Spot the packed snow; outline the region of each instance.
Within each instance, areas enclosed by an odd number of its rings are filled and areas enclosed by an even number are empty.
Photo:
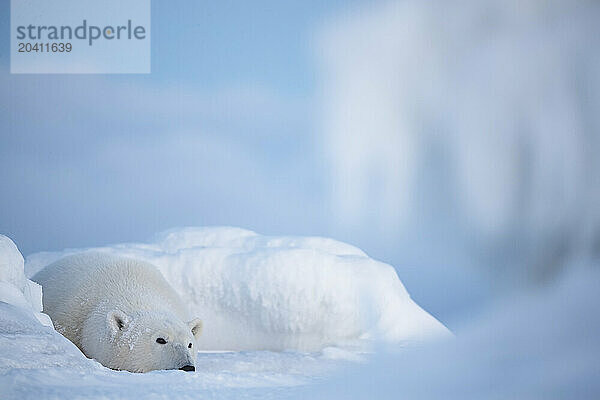
[[[30,255],[24,267],[30,277],[46,265],[68,254],[91,250],[141,259],[155,264],[169,282],[189,304],[190,310],[204,319],[204,333],[201,339],[196,373],[189,374],[182,371],[156,371],[146,374],[134,374],[110,370],[87,358],[70,342],[55,331],[41,312],[40,288],[25,277],[23,258],[12,241],[3,235],[1,240],[0,311],[0,398],[62,398],[73,395],[89,398],[130,398],[134,396],[165,398],[194,398],[201,394],[203,398],[277,398],[294,394],[300,387],[320,382],[342,367],[364,361],[369,350],[382,343],[393,343],[413,349],[427,340],[452,336],[446,328],[412,301],[392,267],[371,259],[359,249],[334,240],[322,238],[268,237],[238,228],[186,228],[164,232],[148,243],[135,243]]]
[[[46,314],[41,313],[42,309],[42,289],[38,284],[26,278],[24,272],[24,261],[23,257],[11,239],[5,236],[0,234],[0,302],[11,304],[22,309],[29,315],[33,317],[40,323],[47,326],[52,326],[50,319]]]

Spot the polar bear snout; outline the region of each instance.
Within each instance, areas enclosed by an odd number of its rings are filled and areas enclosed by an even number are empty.
[[[195,367],[192,365],[186,365],[178,369],[183,371],[190,372],[195,371]]]

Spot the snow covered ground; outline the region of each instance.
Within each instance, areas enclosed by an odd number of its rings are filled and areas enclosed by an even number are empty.
[[[324,383],[306,389],[295,398],[328,399],[410,399],[429,400],[540,399],[598,399],[600,395],[600,318],[600,304],[598,292],[600,285],[600,272],[596,266],[574,265],[572,270],[559,281],[538,290],[520,294],[499,303],[456,332],[456,340],[433,344],[425,348],[399,352],[381,352],[367,363],[354,366],[352,370]]]
[[[155,371],[146,374],[112,371],[83,356],[75,346],[55,331],[40,311],[40,289],[24,277],[24,260],[10,239],[0,235],[0,399],[76,398],[121,399],[141,398],[318,398],[482,399],[513,398],[527,399],[596,398],[600,392],[599,303],[600,273],[587,264],[575,265],[567,275],[553,284],[500,302],[461,330],[455,339],[415,343],[415,337],[448,336],[444,327],[415,305],[395,276],[386,273],[386,266],[369,259],[359,250],[336,241],[312,238],[267,238],[245,230],[226,228],[194,228],[165,232],[148,244],[123,244],[96,249],[152,260],[182,294],[191,296],[190,306],[224,311],[227,304],[231,315],[225,324],[208,312],[206,330],[237,328],[254,316],[259,323],[247,330],[253,339],[245,341],[242,331],[220,332],[228,338],[221,343],[229,344],[239,335],[241,351],[216,351],[220,342],[207,334],[206,350],[199,353],[197,372]],[[369,309],[376,330],[356,319],[357,338],[340,337],[336,328],[320,325],[322,315],[305,313],[300,322],[283,312],[302,313],[302,307],[312,308],[311,301],[320,303],[332,318],[352,318],[334,306],[337,300],[348,300],[348,293],[335,288],[342,285],[353,292],[357,306]],[[333,267],[336,257],[370,265],[369,275],[358,275],[371,285],[353,287],[354,268]],[[78,249],[57,253],[42,253],[29,256],[25,267],[29,276],[48,262]],[[321,275],[323,285],[336,294],[323,304],[323,293],[316,289],[312,274]],[[211,264],[219,289],[200,284]],[[411,326],[406,341],[388,319]],[[275,277],[295,274],[297,285],[285,286]],[[302,303],[282,302],[283,291],[302,297]],[[239,277],[225,284],[224,270],[235,269]],[[267,334],[280,332],[277,340],[269,344]],[[398,322],[402,309],[411,310],[403,322]],[[308,272],[301,280],[297,268],[306,268]],[[276,312],[268,306],[277,300],[280,309]],[[267,279],[268,284],[256,285],[257,278]],[[388,308],[377,304],[380,298],[386,299]],[[314,264],[319,255],[330,261]],[[317,334],[312,329],[329,339],[317,340]],[[300,286],[311,294],[303,297]],[[226,297],[217,302],[216,292]],[[390,284],[377,273],[398,284]],[[244,281],[248,292],[242,296]],[[311,351],[301,350],[310,345]]]
[[[129,398],[133,397],[180,398],[262,398],[292,396],[304,386],[318,383],[345,366],[363,362],[374,345],[385,343],[411,348],[437,337],[451,337],[448,330],[411,300],[392,267],[369,258],[359,249],[330,239],[318,238],[266,237],[246,230],[234,228],[187,228],[164,232],[149,243],[121,244],[93,249],[145,260],[157,265],[165,277],[188,303],[191,311],[204,319],[204,330],[196,373],[189,374],[178,371],[157,371],[145,374],[112,371],[83,356],[75,346],[55,331],[41,310],[41,292],[36,284],[25,278],[24,269],[29,277],[46,265],[65,255],[90,249],[34,254],[26,262],[10,239],[1,235],[0,272],[0,398],[59,398],[78,396],[89,398]]]

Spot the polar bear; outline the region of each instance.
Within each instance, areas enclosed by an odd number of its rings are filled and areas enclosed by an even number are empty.
[[[49,315],[58,331],[75,344],[87,357],[95,359],[105,366],[114,369],[135,372],[144,372],[160,369],[180,369],[186,371],[195,371],[196,344],[202,329],[202,321],[196,318],[188,322],[186,308],[177,294],[153,265],[141,261],[94,252],[87,252],[66,257],[49,265],[35,275],[32,279],[43,287],[43,311]]]

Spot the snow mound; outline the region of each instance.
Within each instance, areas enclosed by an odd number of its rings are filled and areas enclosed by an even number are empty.
[[[3,380],[12,381],[6,374],[16,373],[15,369],[41,369],[46,370],[50,368],[66,369],[80,373],[87,372],[100,368],[99,364],[85,358],[76,346],[50,327],[41,324],[32,312],[24,308],[0,301],[0,377],[0,387],[4,386]]]
[[[17,377],[19,369],[40,369],[55,368],[81,372],[93,370],[95,364],[85,358],[75,346],[65,338],[52,329],[52,323],[47,315],[41,313],[42,307],[42,290],[40,286],[25,278],[23,257],[12,240],[0,234],[0,387],[8,389],[9,386],[18,387],[19,383]],[[6,393],[0,390],[0,397],[5,398]]]
[[[0,234],[0,301],[22,309],[27,313],[32,315],[42,324],[48,326],[52,326],[52,322],[46,314],[42,314],[42,289],[38,284],[26,278],[24,272],[24,259],[17,247],[11,239],[5,236]]]
[[[266,237],[244,229],[219,227],[174,229],[161,233],[150,243],[130,243],[90,249],[68,250],[55,253],[37,253],[27,258],[27,272],[30,277],[46,265],[64,256],[87,250],[99,251],[146,261],[156,265],[168,281],[188,304],[192,314],[200,316],[204,322],[204,331],[200,345],[202,350],[277,350],[292,349],[306,351],[320,350],[328,346],[359,346],[376,341],[413,343],[450,333],[443,325],[413,302],[391,266],[374,260],[357,248],[331,239],[312,237]]]

